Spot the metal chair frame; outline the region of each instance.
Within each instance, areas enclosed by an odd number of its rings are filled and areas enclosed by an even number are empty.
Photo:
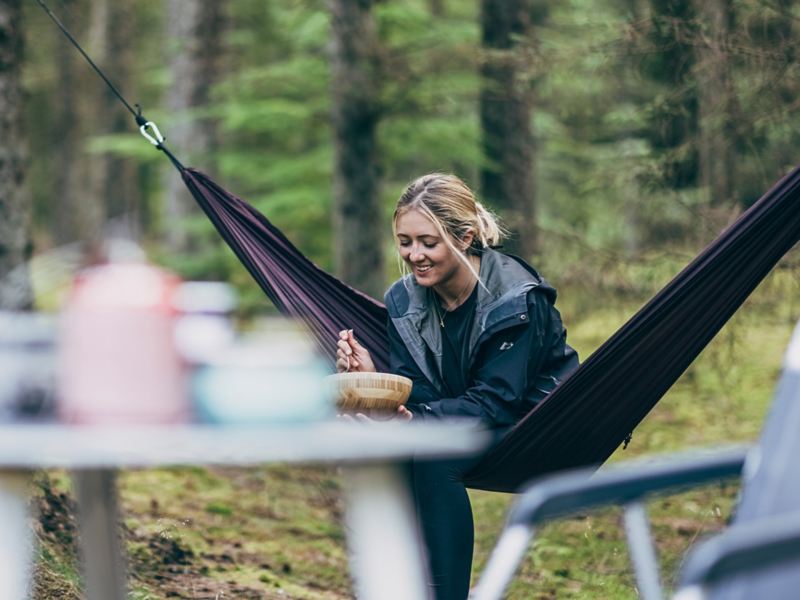
[[[596,473],[594,469],[581,469],[540,479],[529,486],[512,508],[507,524],[471,597],[475,600],[495,600],[501,598],[514,575],[532,540],[537,526],[554,519],[568,516],[578,512],[610,505],[623,505],[625,530],[640,597],[646,600],[661,600],[663,596],[659,575],[658,562],[644,502],[648,497],[660,494],[675,493],[710,483],[740,476],[749,448],[735,447],[710,452],[705,451],[675,455],[667,459],[634,461]]]
[[[679,587],[672,600],[705,600],[715,586],[735,576],[744,576],[769,568],[800,560],[800,512],[761,518],[747,523],[737,524],[725,531],[699,544],[690,551],[681,573]]]

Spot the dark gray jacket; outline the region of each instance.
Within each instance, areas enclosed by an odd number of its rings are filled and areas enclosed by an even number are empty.
[[[430,291],[416,283],[413,275],[408,275],[392,285],[385,295],[385,303],[388,310],[391,372],[409,377],[414,383],[407,407],[422,418],[459,416],[480,418],[491,428],[504,428],[514,424],[560,383],[579,364],[576,352],[566,344],[566,331],[555,306],[556,291],[540,277],[536,271],[519,258],[488,249],[482,253],[480,276],[486,287],[479,285],[469,343],[469,387],[462,396],[444,399],[441,376],[442,356],[442,333],[429,305]]]

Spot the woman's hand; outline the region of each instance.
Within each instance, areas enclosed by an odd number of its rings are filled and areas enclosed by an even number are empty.
[[[363,413],[356,413],[354,416],[349,414],[344,413],[336,416],[336,417],[348,422],[353,422],[370,423],[376,420],[371,417],[366,415]],[[388,419],[391,420],[396,419],[407,422],[413,420],[413,413],[407,409],[403,404],[397,408],[396,414]],[[377,419],[383,421],[388,420],[385,417],[381,419]]]
[[[413,413],[409,410],[403,405],[400,405],[397,410],[397,414],[395,418],[405,421],[411,421],[414,417]]]
[[[336,367],[338,372],[375,372],[376,369],[369,353],[360,343],[355,340],[352,329],[348,330],[343,330],[339,332]]]

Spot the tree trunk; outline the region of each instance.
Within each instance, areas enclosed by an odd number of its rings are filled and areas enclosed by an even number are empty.
[[[24,185],[25,165],[24,139],[22,131],[22,96],[20,68],[23,46],[21,26],[21,0],[0,0],[0,309],[18,310],[31,308],[33,300],[27,267],[32,248],[30,233],[30,213]]]
[[[778,0],[776,4],[778,8],[775,25],[769,40],[770,47],[777,47],[783,56],[783,68],[777,79],[777,95],[789,105],[796,97],[796,78],[786,76],[797,64],[798,53],[794,36],[798,31],[798,25],[796,20],[793,16],[797,2],[793,0]],[[795,144],[790,143],[780,145],[775,171],[780,177],[784,174],[786,166],[792,167],[796,162],[797,157]],[[774,175],[770,173],[762,187],[768,185]],[[740,197],[740,201],[746,200],[754,201],[756,196],[751,198]]]
[[[204,170],[213,173],[213,158],[217,145],[217,129],[214,119],[191,113],[207,106],[210,100],[210,91],[219,78],[222,34],[224,27],[224,3],[199,0],[167,0],[167,39],[174,44],[170,51],[170,64],[171,81],[167,96],[167,106],[171,115],[169,133],[169,145],[186,164],[202,163]],[[166,240],[171,251],[184,252],[191,248],[192,242],[185,226],[185,217],[198,209],[172,165],[168,165],[166,176],[166,195],[165,210],[167,219]]]
[[[628,185],[624,186],[623,209],[625,248],[626,255],[630,258],[638,256],[642,248],[641,213],[643,206],[642,198],[634,177],[632,175]],[[635,55],[641,42],[641,38],[648,28],[647,24],[651,16],[650,6],[648,0],[627,0],[626,5],[630,19],[629,24],[631,34],[626,41],[626,48],[631,55]],[[621,92],[621,99],[634,104],[641,102],[637,92],[628,86],[623,86]],[[629,136],[634,139],[640,136],[637,125],[631,125]]]
[[[485,54],[481,72],[483,80],[480,96],[480,113],[485,163],[481,170],[481,192],[485,200],[498,210],[512,233],[512,238],[507,245],[510,250],[529,258],[537,249],[535,181],[534,172],[534,141],[531,125],[533,94],[529,76],[523,67],[520,40],[530,40],[533,33],[529,0],[483,0],[481,5],[482,41]]]
[[[384,290],[383,255],[386,228],[379,193],[379,167],[376,134],[379,117],[378,78],[379,69],[377,36],[371,12],[372,0],[330,0],[332,45],[331,66],[333,106],[332,115],[334,135],[335,160],[333,184],[334,204],[333,217],[335,266],[337,273],[345,282],[379,298]]]
[[[52,208],[51,231],[55,245],[64,245],[79,238],[79,217],[86,190],[82,189],[84,180],[79,170],[80,158],[76,149],[80,143],[81,136],[78,107],[75,90],[80,88],[75,69],[77,54],[65,35],[58,35],[56,43],[56,92],[53,96],[52,108],[54,117],[53,122],[58,128],[58,135],[52,137],[53,163],[53,177],[50,198],[59,200],[48,202]],[[65,0],[64,4],[67,10],[74,10],[76,2],[72,0]]]
[[[136,161],[104,152],[87,154],[88,178],[88,197],[84,200],[90,205],[85,209],[87,221],[83,227],[83,238],[91,243],[97,243],[102,235],[110,235],[136,239],[140,236],[138,211],[141,198]],[[94,0],[91,5],[92,10],[89,37],[89,50],[94,59],[121,90],[124,95],[134,96],[130,86],[132,79],[135,1],[119,2],[111,0]],[[109,135],[132,132],[133,118],[104,84],[86,105],[91,111],[86,120],[90,127],[88,135]]]
[[[734,96],[730,73],[730,64],[726,48],[731,34],[732,5],[730,0],[694,0],[696,13],[700,24],[698,36],[695,76],[697,81],[698,97],[699,137],[698,141],[700,180],[709,197],[709,205],[727,207],[735,206],[734,167],[734,151],[736,135],[733,118]]]
[[[666,186],[677,190],[695,186],[698,182],[698,163],[696,134],[698,126],[698,104],[694,73],[695,53],[693,48],[696,22],[692,4],[695,0],[650,0],[652,11],[652,25],[649,32],[650,51],[641,62],[641,68],[653,80],[663,84],[667,90],[649,112],[650,129],[647,136],[653,148],[662,155],[660,181]]]
[[[429,7],[431,15],[435,17],[440,18],[445,16],[445,5],[444,0],[429,0]]]

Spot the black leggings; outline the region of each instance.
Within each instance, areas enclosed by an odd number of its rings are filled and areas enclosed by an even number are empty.
[[[414,499],[427,552],[429,573],[428,582],[431,589],[430,597],[436,600],[464,600],[468,597],[473,553],[474,529],[471,505],[462,477],[464,473],[481,460],[481,456],[464,459],[456,459],[431,462],[415,460],[411,465]]]

